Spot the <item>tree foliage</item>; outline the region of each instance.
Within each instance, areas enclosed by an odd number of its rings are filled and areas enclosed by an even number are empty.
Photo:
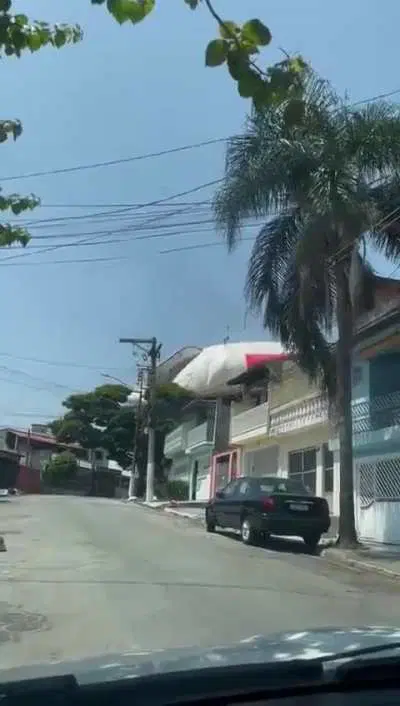
[[[97,387],[91,392],[71,395],[62,404],[67,411],[64,416],[54,420],[50,426],[58,441],[66,443],[76,443],[86,449],[93,450],[99,448],[105,449],[109,457],[114,460],[123,468],[127,468],[132,464],[134,439],[137,441],[136,461],[143,486],[147,462],[147,436],[146,432],[147,416],[147,400],[145,394],[140,417],[137,407],[125,406],[131,390],[123,385],[108,384]],[[191,398],[190,394],[173,384],[158,386],[153,418],[156,430],[156,474],[161,477],[166,463],[163,452],[165,435],[171,430],[178,420],[181,409]]]
[[[76,476],[79,468],[78,462],[75,455],[69,451],[65,451],[56,456],[47,463],[43,473],[43,480],[50,485],[56,487],[60,487],[66,482],[73,480]]]
[[[29,19],[25,14],[14,12],[12,0],[0,0],[0,58],[13,57],[20,58],[22,54],[28,52],[33,53],[46,46],[57,48],[80,41],[82,33],[79,27],[62,24],[51,25],[46,22]],[[39,205],[40,201],[35,195],[21,196],[17,194],[5,194],[0,190],[0,211],[9,212],[16,216]],[[29,234],[26,229],[4,221],[0,226],[0,247],[9,246],[15,243],[26,246],[29,241]],[[18,119],[2,119],[0,123],[0,144],[10,139],[16,140],[22,133],[22,125]]]
[[[205,63],[207,67],[217,67],[225,64],[231,77],[235,81],[240,97],[251,99],[257,107],[277,103],[285,102],[288,112],[293,116],[296,111],[294,107],[299,103],[302,85],[302,78],[306,65],[302,57],[285,55],[284,60],[264,69],[256,60],[262,49],[270,44],[272,37],[270,29],[258,18],[251,19],[240,25],[233,21],[221,17],[210,0],[183,0],[192,11],[203,5],[216,21],[219,36],[209,42],[205,50]],[[126,22],[139,23],[152,13],[156,5],[155,0],[91,0],[92,4],[105,5],[115,20],[121,24]]]

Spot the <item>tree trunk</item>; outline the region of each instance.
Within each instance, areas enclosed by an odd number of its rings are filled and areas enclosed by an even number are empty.
[[[346,268],[346,261],[337,262],[336,269],[338,341],[337,346],[337,394],[338,436],[340,444],[340,477],[339,544],[344,547],[357,546],[357,538],[355,526],[353,457],[352,420],[352,346],[353,332],[352,309],[349,295]]]

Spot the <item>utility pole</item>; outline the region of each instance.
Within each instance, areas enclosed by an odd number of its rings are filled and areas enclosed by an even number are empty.
[[[146,485],[146,502],[152,502],[154,495],[155,455],[155,439],[154,416],[154,410],[156,398],[156,378],[157,362],[160,357],[160,353],[162,344],[158,342],[156,337],[148,339],[132,338],[121,338],[119,343],[129,343],[135,348],[139,348],[142,352],[144,361],[148,362],[147,368],[148,392],[148,402],[147,413],[148,419],[147,423],[148,435],[148,449],[147,462]]]
[[[135,417],[135,429],[132,462],[132,466],[130,476],[128,493],[128,497],[131,498],[135,495],[135,484],[137,476],[137,452],[142,423],[142,410],[144,386],[144,370],[142,366],[138,371],[137,379],[137,383],[139,386],[139,397]]]

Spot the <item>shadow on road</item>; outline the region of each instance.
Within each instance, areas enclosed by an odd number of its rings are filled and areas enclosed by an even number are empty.
[[[309,550],[301,539],[297,540],[293,540],[289,538],[276,537],[274,536],[265,541],[261,540],[256,546],[262,549],[279,553],[319,556],[324,548],[323,545],[319,545],[316,550],[312,551]],[[241,542],[241,538],[239,534],[230,530],[219,530],[218,533],[221,536],[234,541]]]

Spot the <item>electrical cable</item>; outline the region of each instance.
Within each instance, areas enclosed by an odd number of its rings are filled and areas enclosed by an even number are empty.
[[[224,180],[221,178],[204,183],[181,192],[176,193],[166,197],[152,201],[142,205],[142,207],[155,205],[153,204],[165,203],[189,194],[194,193],[211,186],[221,183]],[[11,260],[24,258],[35,254],[35,252],[29,251],[24,253],[0,259],[2,264]],[[67,246],[69,244],[62,244],[58,245],[54,245],[44,249],[42,252],[49,252],[57,250]],[[93,237],[92,234],[89,238],[85,238],[79,241],[83,243],[91,241]],[[152,220],[156,220],[158,217],[153,218],[146,222],[149,222]],[[141,209],[140,205],[137,209]],[[112,234],[111,230],[110,234]]]
[[[52,176],[60,174],[64,174],[119,165],[168,155],[191,150],[219,143],[227,142],[228,138],[215,138],[199,142],[153,152],[117,159],[82,165],[77,165],[73,167],[59,168],[16,175],[1,177],[1,182],[48,176]]]

